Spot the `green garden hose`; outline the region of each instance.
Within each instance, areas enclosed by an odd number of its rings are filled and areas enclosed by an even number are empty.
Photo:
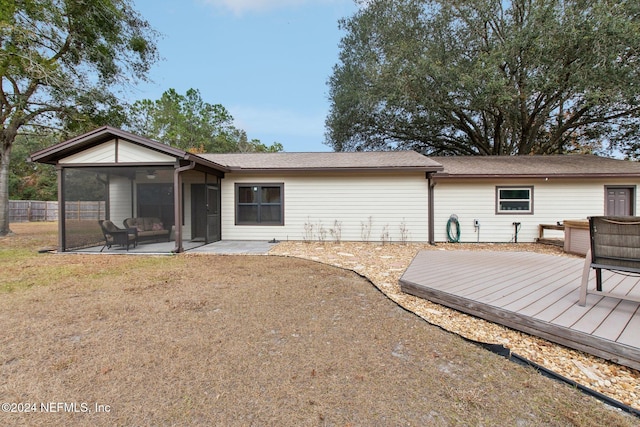
[[[452,243],[458,243],[460,239],[460,223],[459,225],[457,214],[456,216],[455,214],[450,216],[449,220],[447,222],[447,227],[446,225],[447,231],[448,241]],[[453,236],[452,231],[452,226],[455,225],[455,237]]]

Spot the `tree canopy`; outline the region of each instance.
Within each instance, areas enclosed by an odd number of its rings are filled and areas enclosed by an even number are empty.
[[[129,110],[129,126],[131,131],[138,134],[190,152],[199,153],[248,152],[273,152],[282,151],[282,144],[276,143],[270,146],[266,146],[256,139],[249,141],[245,131],[233,127],[233,118],[223,105],[204,102],[198,89],[188,89],[185,95],[178,94],[175,89],[169,89],[163,93],[160,99],[156,100],[145,99],[135,102]]]
[[[8,205],[9,167],[12,150],[17,135],[25,129],[57,128],[76,133],[104,123],[118,125],[124,118],[117,91],[146,78],[149,69],[157,61],[156,33],[131,5],[130,0],[3,0],[0,6],[0,235],[8,234],[9,230]]]
[[[326,122],[328,144],[338,151],[412,149],[431,155],[482,155],[547,154],[619,150],[630,157],[640,157],[640,3],[636,1],[582,0],[370,0],[353,16],[340,22],[346,34],[341,43],[340,58],[329,81],[331,110]]]

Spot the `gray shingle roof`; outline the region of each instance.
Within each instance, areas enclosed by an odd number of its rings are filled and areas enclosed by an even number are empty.
[[[509,177],[590,177],[633,176],[640,177],[640,162],[588,155],[549,155],[547,156],[468,156],[446,157],[432,157],[432,160],[439,162],[444,166],[444,171],[437,173],[435,177],[446,178]]]
[[[366,170],[414,170],[427,172],[441,170],[440,164],[433,160],[416,152],[410,151],[399,151],[395,152],[326,152],[304,153],[245,153],[223,154],[200,154],[200,156],[208,160],[225,166],[231,170],[244,171],[277,171],[314,170],[332,171],[345,170],[361,171]]]

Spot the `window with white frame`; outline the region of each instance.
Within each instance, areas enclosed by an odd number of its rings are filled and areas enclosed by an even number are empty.
[[[236,214],[236,225],[284,225],[283,192],[284,184],[280,183],[272,184],[247,184],[244,183],[235,185]]]
[[[496,213],[501,214],[533,214],[533,187],[496,187]]]

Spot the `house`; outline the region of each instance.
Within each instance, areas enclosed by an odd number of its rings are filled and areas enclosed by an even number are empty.
[[[439,157],[432,158],[443,165],[444,169],[433,176],[435,205],[434,216],[436,242],[447,241],[447,223],[452,214],[457,216],[460,232],[459,242],[534,242],[539,236],[539,225],[563,223],[567,220],[578,220],[597,215],[636,215],[639,198],[637,187],[640,182],[640,163],[589,155],[557,155],[553,156],[480,156]]]
[[[67,204],[81,197],[83,185],[102,188],[106,207],[105,217],[122,228],[126,218],[154,218],[155,225],[172,229],[176,252],[183,251],[183,241],[198,240],[206,243],[221,240],[318,240],[429,241],[429,177],[443,168],[440,164],[415,152],[210,154],[196,155],[110,127],[104,127],[32,154],[31,161],[57,165],[59,181],[60,218],[68,218],[64,211]],[[97,217],[86,221],[67,219],[60,221],[59,250],[64,251],[98,243],[102,237]]]
[[[57,165],[59,181],[60,218],[59,249],[63,251],[98,244],[103,237],[97,220],[108,219],[121,228],[127,218],[153,219],[154,225],[169,230],[177,252],[181,252],[185,241],[212,242],[222,240],[310,240],[447,242],[451,215],[457,215],[461,242],[485,242],[534,241],[538,236],[538,225],[602,214],[634,214],[638,203],[636,187],[640,180],[640,163],[590,156],[450,157],[429,158],[412,151],[392,152],[193,154],[112,127],[103,127],[32,154],[31,161]],[[68,219],[65,211],[68,204],[84,197],[85,188],[92,188],[105,203],[105,211],[100,218]]]

